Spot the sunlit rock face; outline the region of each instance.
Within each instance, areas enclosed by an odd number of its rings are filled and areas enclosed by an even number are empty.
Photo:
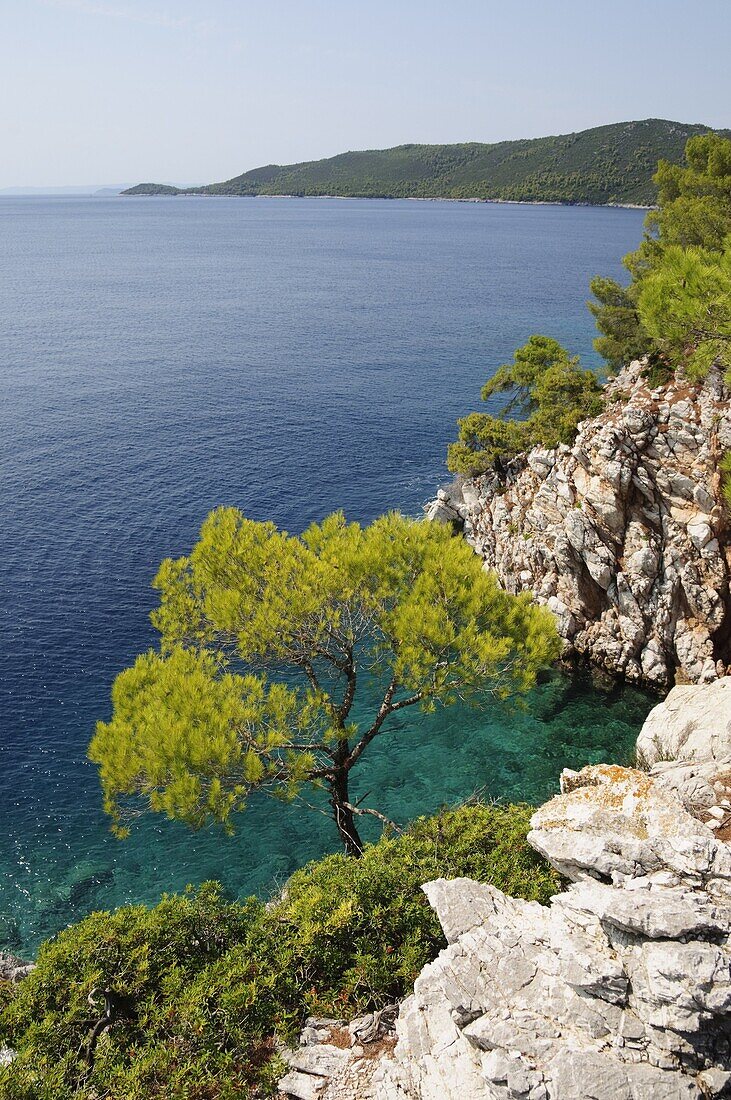
[[[728,636],[731,631],[726,512],[722,502],[719,460],[731,444],[731,396],[720,373],[713,371],[702,385],[676,379],[653,390],[636,361],[606,386],[607,405],[599,417],[584,422],[573,445],[550,450],[535,449],[511,464],[506,472],[460,481],[426,508],[430,519],[455,522],[509,591],[529,590],[553,611],[568,654],[583,654],[596,664],[635,681],[664,686],[679,672],[692,683],[709,682],[724,674],[731,659]]]
[[[279,1088],[299,1100],[551,1100],[669,1100],[731,1097],[731,794],[731,676],[706,685],[676,687],[649,715],[637,743],[646,771],[603,764],[561,774],[561,793],[534,812],[528,840],[567,880],[567,888],[546,906],[509,897],[494,887],[465,879],[431,881],[423,888],[441,923],[449,946],[417,976],[413,994],[400,1005],[393,1035],[392,1010],[351,1026],[351,1034],[336,1021],[322,1021],[322,1035],[312,1026],[303,1033],[304,1048],[290,1056],[293,1069]]]
[[[661,777],[664,783],[675,790],[685,807],[701,819],[723,839],[731,840],[731,675],[701,688],[690,685],[680,685],[673,688],[664,701],[652,710],[644,725],[637,742],[637,755],[653,776]]]
[[[462,1100],[469,1098],[544,1100],[664,1100],[727,1095],[731,1072],[731,849],[685,809],[674,791],[658,779],[630,769],[598,765],[569,776],[568,790],[536,811],[529,840],[572,884],[547,907],[507,897],[495,888],[463,879],[428,883],[424,889],[442,924],[450,946],[417,979],[413,995],[401,1005],[394,1057],[382,1060],[373,1096],[378,1100]]]

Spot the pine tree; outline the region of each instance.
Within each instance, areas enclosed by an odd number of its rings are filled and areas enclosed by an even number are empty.
[[[466,543],[444,527],[389,514],[362,528],[336,513],[294,538],[271,523],[253,522],[231,507],[211,513],[189,557],[164,561],[155,581],[161,600],[152,620],[161,634],[160,649],[145,653],[114,682],[112,720],[98,723],[89,756],[99,766],[105,801],[117,832],[124,835],[126,810],[140,803],[197,828],[213,820],[230,830],[235,816],[257,790],[291,800],[307,785],[326,789],[336,827],[347,852],[356,856],[363,850],[356,817],[380,811],[354,804],[349,791],[350,774],[372,741],[384,733],[393,714],[415,706],[427,712],[463,699],[479,706],[530,688],[538,670],[558,656],[558,639],[550,612],[532,605],[528,594],[516,597],[505,593]],[[379,700],[366,722],[354,722],[353,708],[366,683],[379,685]]]

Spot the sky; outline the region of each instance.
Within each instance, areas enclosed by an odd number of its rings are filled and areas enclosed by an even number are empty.
[[[408,142],[491,141],[569,132],[612,122],[653,117],[731,127],[731,0],[387,0],[0,0],[0,187],[157,182],[192,184],[219,181],[259,165],[320,158],[351,149],[382,148]]]

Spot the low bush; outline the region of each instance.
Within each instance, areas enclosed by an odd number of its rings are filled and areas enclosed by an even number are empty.
[[[516,896],[544,901],[559,888],[556,874],[526,845],[529,807],[475,805],[418,820],[404,836],[368,845],[361,860],[333,854],[302,868],[288,882],[282,895],[267,906],[258,900],[228,902],[214,883],[164,900],[152,909],[136,906],[90,916],[42,946],[35,971],[6,997],[0,1017],[0,1038],[19,1052],[15,1062],[0,1071],[0,1096],[12,1100],[65,1100],[72,1097],[118,1100],[221,1100],[272,1096],[282,1067],[276,1055],[276,1039],[293,1040],[307,1014],[349,1017],[406,995],[420,969],[444,946],[441,930],[419,886],[436,877],[467,876],[491,883]],[[86,1053],[89,1036],[102,1011],[87,998],[101,987],[114,993],[119,1010],[114,1024],[100,1035],[91,1066]]]

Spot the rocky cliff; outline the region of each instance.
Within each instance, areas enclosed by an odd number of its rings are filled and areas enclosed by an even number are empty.
[[[427,883],[424,890],[440,919],[449,945],[417,978],[413,994],[400,1005],[393,1038],[375,1017],[343,1029],[336,1021],[310,1021],[303,1047],[292,1055],[293,1070],[280,1086],[285,1094],[305,1100],[689,1100],[731,1096],[731,848],[726,841],[731,835],[731,678],[704,687],[677,687],[650,715],[638,742],[650,772],[603,765],[563,773],[562,793],[534,813],[529,841],[568,879],[568,888],[547,906],[508,897],[495,888],[465,879]]]
[[[459,523],[466,537],[511,592],[528,589],[554,612],[568,654],[578,654],[627,679],[664,687],[678,671],[690,682],[708,682],[725,673],[731,662],[728,531],[718,469],[721,456],[731,447],[730,395],[719,373],[712,373],[702,385],[678,379],[653,389],[636,361],[606,386],[607,405],[601,415],[583,423],[573,445],[550,450],[536,449],[512,463],[506,471],[460,481],[427,506],[429,518]]]

